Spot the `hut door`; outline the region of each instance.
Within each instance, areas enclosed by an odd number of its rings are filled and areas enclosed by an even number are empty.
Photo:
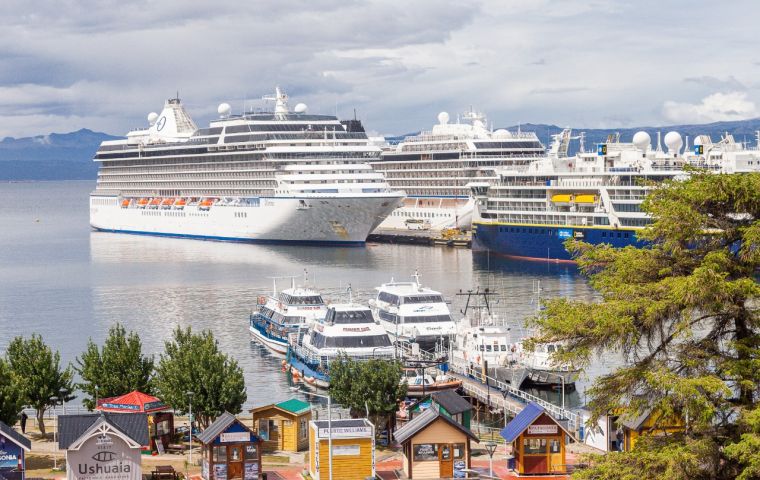
[[[228,464],[228,471],[227,480],[243,479],[243,450],[241,445],[227,446],[228,456],[227,460]]]
[[[439,453],[440,477],[445,478],[449,478],[453,477],[453,450],[451,444],[439,444]]]

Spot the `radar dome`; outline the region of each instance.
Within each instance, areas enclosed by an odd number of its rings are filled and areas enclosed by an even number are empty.
[[[294,108],[294,112],[298,114],[302,114],[306,112],[308,108],[306,104],[302,103],[298,103]]]
[[[670,131],[665,135],[664,140],[665,145],[668,147],[668,153],[677,154],[680,150],[683,145],[683,141],[680,134],[675,131]]]
[[[702,140],[701,135],[696,135],[694,139],[693,144],[694,146],[698,146],[703,144]]]
[[[651,137],[646,131],[640,131],[633,135],[633,144],[641,151],[645,153],[650,146],[651,142]]]
[[[152,112],[148,114],[147,119],[149,123],[151,126],[154,125],[159,116],[158,113],[154,112]]]
[[[437,117],[440,124],[443,125],[447,124],[449,120],[449,115],[448,113],[444,111],[445,112],[440,112]]]
[[[222,117],[228,117],[231,111],[231,107],[227,102],[219,104],[218,109],[217,108],[218,114]]]
[[[508,130],[504,129],[498,129],[494,132],[494,136],[500,137],[503,138],[507,138],[511,136],[511,134]]]

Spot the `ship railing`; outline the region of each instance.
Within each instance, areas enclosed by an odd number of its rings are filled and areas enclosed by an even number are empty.
[[[581,419],[579,414],[570,410],[563,408],[552,403],[523,391],[516,387],[490,376],[480,376],[476,379],[481,380],[487,379],[488,386],[498,389],[506,398],[507,396],[526,404],[532,402],[541,406],[553,416],[558,419],[567,420],[570,428],[576,430],[580,427]],[[469,378],[475,378],[469,369],[467,364],[457,359],[452,359],[449,363],[450,370],[454,372]]]

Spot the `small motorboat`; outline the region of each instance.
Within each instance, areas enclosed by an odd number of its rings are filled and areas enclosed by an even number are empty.
[[[433,392],[451,389],[456,389],[461,387],[462,381],[454,379],[442,374],[434,378],[434,377],[415,368],[407,368],[404,372],[404,376],[400,381],[407,384],[407,397],[421,397]]]

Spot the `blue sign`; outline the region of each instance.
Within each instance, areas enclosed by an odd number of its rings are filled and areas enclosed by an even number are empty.
[[[13,470],[17,469],[19,465],[19,461],[22,457],[22,449],[15,444],[9,441],[4,437],[0,435],[0,471],[5,470]]]
[[[703,155],[704,153],[704,146],[702,145],[695,145],[694,148],[694,153],[697,155]]]
[[[464,460],[455,460],[453,468],[454,478],[466,478],[466,464]]]
[[[598,148],[597,151],[598,155],[602,156],[607,154],[607,145],[605,144],[598,144]]]
[[[559,238],[564,239],[572,238],[573,236],[573,230],[571,229],[558,229],[557,234]]]

